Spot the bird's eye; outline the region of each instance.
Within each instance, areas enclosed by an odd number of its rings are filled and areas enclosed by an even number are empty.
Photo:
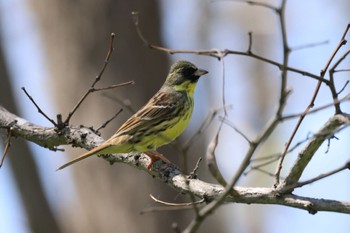
[[[190,68],[185,68],[187,69],[183,69],[182,73],[184,74],[182,75],[189,76],[193,75],[196,71],[198,69]]]

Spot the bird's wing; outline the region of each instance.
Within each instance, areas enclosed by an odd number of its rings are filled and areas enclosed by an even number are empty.
[[[128,134],[132,134],[135,132],[145,130],[148,128],[156,127],[160,122],[168,120],[174,118],[181,111],[180,107],[184,105],[179,97],[179,93],[169,94],[171,93],[158,92],[149,102],[123,124],[116,132],[115,136],[118,136]],[[151,120],[153,124],[148,124]]]

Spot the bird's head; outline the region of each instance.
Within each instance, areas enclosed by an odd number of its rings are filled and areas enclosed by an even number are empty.
[[[208,73],[208,71],[201,69],[197,68],[196,66],[191,63],[187,61],[179,61],[174,64],[171,67],[165,83],[166,86],[173,88],[178,91],[186,91],[192,94],[199,78],[204,75]]]

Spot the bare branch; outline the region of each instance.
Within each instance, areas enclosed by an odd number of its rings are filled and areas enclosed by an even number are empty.
[[[343,127],[350,125],[350,115],[343,114],[339,114],[332,117],[311,139],[304,148],[299,154],[297,159],[293,165],[289,173],[283,181],[278,187],[278,191],[283,193],[292,192],[293,190],[291,187],[297,183],[306,167],[315,153],[325,140],[331,137]]]
[[[260,162],[260,163],[256,165],[252,165],[249,170],[244,173],[244,175],[247,175],[251,171],[260,169],[263,167],[271,164],[279,159],[281,155],[280,153],[276,153],[278,154],[274,154],[258,158],[256,158],[251,160],[251,163],[255,163]],[[300,141],[290,148],[287,153],[291,153],[292,152],[302,144],[308,141],[309,140],[309,136],[302,140]]]
[[[249,38],[248,49],[247,51],[248,53],[252,53],[252,32],[249,32],[248,34]]]
[[[303,49],[310,48],[326,44],[330,43],[328,42],[330,41],[326,40],[324,41],[313,43],[306,44],[298,46],[295,46],[291,48],[291,51],[301,50]]]
[[[271,10],[276,11],[279,9],[270,4],[254,1],[248,0],[216,0],[213,2],[237,2],[246,3],[253,6],[257,6],[264,7]]]
[[[221,131],[223,124],[223,122],[221,122],[218,130],[215,136],[209,144],[207,151],[206,156],[207,165],[210,171],[213,176],[221,185],[225,186],[228,184],[227,183],[223,177],[217,165],[215,153],[215,151],[218,145],[219,139],[219,135]],[[225,55],[221,54],[221,60],[220,58],[221,63],[222,83],[222,104],[224,111],[224,117],[223,117],[225,120],[228,114],[226,108],[226,103],[225,86],[226,88],[225,81],[225,67],[224,56]],[[236,193],[232,193],[233,195]]]
[[[8,129],[7,141],[3,152],[3,153],[0,163],[0,168],[1,168],[5,159],[9,148],[10,148],[11,144],[12,133],[12,129],[11,127],[9,128]]]
[[[275,186],[276,188],[279,184],[280,180],[279,176],[282,168],[282,164],[287,152],[289,147],[297,132],[302,122],[307,114],[314,105],[317,96],[322,83],[321,79],[317,84],[315,88],[315,90],[309,104],[306,108],[303,113],[300,117],[290,137],[285,146],[277,166],[275,179]],[[329,59],[324,68],[323,68],[320,73],[322,79],[323,78],[330,64],[337,53],[342,46],[346,44],[345,36],[350,28],[350,24],[348,24],[342,36],[338,45]]]
[[[25,87],[20,88],[22,89],[30,100],[35,106],[40,114],[41,114],[50,122],[56,127],[59,128],[55,121],[50,118],[45,114],[34,100],[29,94],[26,90]]]
[[[314,178],[307,180],[308,181],[299,182],[293,187],[287,187],[290,189],[304,186],[315,182],[333,175],[347,169],[350,169],[350,162],[347,162],[346,164],[338,168],[323,174],[321,174]]]
[[[118,116],[123,110],[124,109],[120,109],[116,114],[115,113],[113,117],[112,117],[104,123],[99,127],[96,129],[97,132],[101,129],[106,127],[107,125],[108,124]]]
[[[196,179],[198,178],[197,171],[199,168],[200,163],[202,160],[202,159],[200,156],[199,159],[198,159],[194,168],[192,172],[190,173],[189,178],[192,179]]]
[[[205,201],[204,199],[198,200],[200,201],[185,203],[174,203],[162,201],[156,198],[152,195],[150,194],[151,199],[155,201],[157,203],[158,203],[169,206],[174,206],[179,207],[190,206],[204,203]]]
[[[223,177],[217,165],[215,153],[216,148],[218,144],[218,140],[222,125],[222,122],[217,132],[214,137],[209,144],[206,155],[206,160],[208,168],[212,175],[221,185],[225,187],[227,184],[227,183]]]
[[[224,109],[223,107],[220,107],[220,108],[212,110],[208,115],[204,121],[202,123],[196,132],[183,144],[182,151],[184,151],[186,153],[192,144],[197,140],[198,140],[199,136],[203,134],[203,132],[205,132],[209,126],[213,121],[219,112],[223,111]],[[225,106],[225,108],[226,109],[228,109],[232,107],[231,105],[227,105],[229,106]]]
[[[160,160],[155,162],[151,170],[146,169],[151,159],[146,155],[142,154],[138,155],[126,154],[112,154],[114,155],[100,156],[112,164],[117,162],[127,164],[135,168],[142,170],[151,176],[163,182],[176,190],[180,193],[190,193],[200,198],[204,198],[209,204],[199,211],[202,217],[207,208],[212,208],[212,205],[217,205],[217,201],[229,203],[227,202],[254,204],[274,204],[288,206],[306,210],[313,214],[319,211],[326,211],[350,214],[350,203],[346,202],[323,199],[319,199],[299,196],[291,194],[282,194],[276,195],[276,190],[269,188],[255,188],[235,187],[235,191],[239,194],[235,196],[230,195],[231,191],[224,188],[220,185],[212,184],[196,179],[189,179],[177,169],[166,164]],[[31,123],[8,112],[4,108],[0,107],[0,128],[4,128],[13,127],[13,136],[24,138],[37,144],[46,147],[70,144],[88,149],[95,147],[105,141],[87,128],[74,127],[70,126],[68,130],[63,130],[62,134],[57,134],[54,128],[41,127]],[[338,116],[327,124],[333,129],[332,122],[335,125],[350,124],[350,118],[342,115]]]
[[[345,89],[349,83],[350,82],[348,79],[343,86],[337,93],[337,95],[341,94]]]
[[[339,72],[349,72],[350,70],[350,69],[340,69],[338,70],[334,70],[334,73]]]
[[[93,88],[92,92],[99,91],[107,90],[116,88],[125,86],[130,85],[132,85],[136,83],[132,80],[133,81],[128,81],[123,83],[117,84],[112,85],[107,87],[101,88]]]
[[[12,128],[12,136],[22,138],[35,143],[45,148],[54,149],[58,146],[63,145],[72,145],[78,147],[82,147],[87,149],[91,149],[104,140],[101,138],[96,138],[94,132],[87,128],[79,127],[74,127],[72,126],[66,129],[61,130],[60,133],[57,133],[57,128],[53,127],[52,128],[39,126],[32,123],[9,112],[4,108],[0,106],[0,129],[3,128],[7,129]]]
[[[90,88],[81,98],[75,106],[69,113],[65,121],[64,122],[65,125],[68,125],[71,118],[79,107],[89,94],[93,92],[96,84],[101,78],[109,62],[109,60],[114,50],[113,44],[114,44],[115,33],[111,33],[110,40],[109,48],[103,65],[99,73],[96,77]]]
[[[350,100],[350,94],[347,95],[342,98],[342,99],[334,101],[334,102],[324,105],[314,109],[307,112],[306,115],[311,115],[309,114],[315,113],[335,105],[336,104],[342,103]],[[297,117],[300,117],[304,112],[300,113],[293,114],[287,115],[286,115],[281,118],[281,120],[285,120]]]
[[[230,121],[227,119],[223,119],[225,118],[220,117],[220,120],[224,122],[222,123],[224,123],[229,126],[233,129],[240,135],[250,144],[252,144],[251,140],[240,130]]]
[[[311,78],[316,80],[321,81],[327,85],[330,81],[319,76],[306,71],[290,67],[280,63],[264,57],[255,54],[251,52],[245,51],[239,51],[227,49],[223,50],[214,49],[210,50],[194,50],[172,49],[163,47],[151,44],[145,39],[139,26],[138,16],[138,12],[133,12],[133,16],[135,24],[136,29],[140,38],[149,48],[168,53],[172,55],[176,53],[178,54],[183,53],[214,57],[214,58],[221,59],[228,55],[234,55],[247,56],[264,62],[276,66],[280,70],[284,70],[294,72]]]
[[[180,146],[176,146],[176,148],[181,147],[181,151],[183,156],[180,157],[184,159],[183,160],[182,163],[184,171],[187,172],[188,171],[187,166],[187,158],[188,152],[191,147],[203,134],[208,128],[211,124],[219,112],[224,110],[222,109],[226,108],[227,109],[231,107],[230,104],[229,106],[221,107],[217,109],[211,111],[206,118],[202,123],[196,132],[192,134],[192,135],[184,144]]]
[[[338,96],[340,92],[341,93],[346,86],[348,84],[346,83],[340,91],[337,91],[336,88],[334,80],[335,69],[341,64],[350,53],[350,49],[349,49],[340,57],[330,69],[329,71],[330,83],[329,87],[332,94],[333,100],[336,101],[338,100]],[[341,108],[339,103],[334,104],[334,105],[336,113],[342,113]]]

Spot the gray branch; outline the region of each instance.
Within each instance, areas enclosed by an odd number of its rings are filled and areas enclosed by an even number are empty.
[[[104,140],[93,132],[92,130],[84,127],[76,127],[72,126],[59,130],[52,128],[39,126],[31,123],[9,112],[4,108],[0,106],[0,134],[8,135],[4,129],[11,129],[13,136],[19,137],[35,143],[46,148],[53,149],[61,145],[70,145],[90,149],[101,144]],[[146,169],[150,160],[145,154],[114,154],[101,156],[105,160],[112,164],[116,162],[121,163],[125,163],[143,171],[169,185],[180,193],[190,193],[209,202],[217,198],[224,193],[225,189],[223,186],[209,183],[196,179],[190,179],[179,170],[177,168],[171,167],[161,161],[156,161],[151,170]],[[266,204],[271,204],[282,205],[307,210],[309,213],[314,214],[319,211],[324,211],[350,214],[350,202],[345,202],[333,200],[321,199],[300,196],[292,194],[282,194],[275,189],[271,188],[247,187],[234,187],[238,194],[237,196],[228,195],[225,200],[226,203]],[[328,135],[317,134],[313,137],[319,137],[326,138],[331,136],[340,126],[349,125],[349,116],[343,115],[337,115],[328,121],[324,128],[331,127],[328,131]]]
[[[294,187],[299,180],[304,170],[308,164],[311,160],[315,153],[324,142],[325,140],[330,139],[340,130],[345,128],[345,127],[350,125],[350,115],[342,113],[344,114],[338,114],[329,119],[315,135],[309,140],[307,144],[300,152],[296,160],[291,169],[282,183],[278,188],[280,192],[292,192]]]

